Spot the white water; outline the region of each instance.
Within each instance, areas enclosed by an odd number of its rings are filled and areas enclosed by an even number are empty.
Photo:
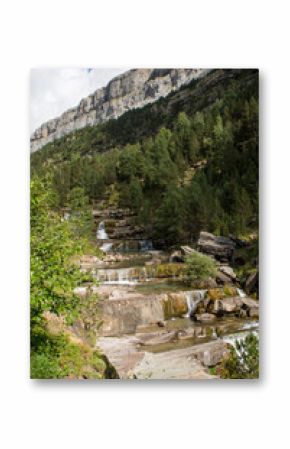
[[[252,322],[248,322],[243,325],[242,329],[245,330],[254,329],[258,329],[259,327],[259,323],[258,321],[254,321]]]
[[[147,276],[146,267],[132,267],[130,268],[108,269],[102,269],[98,270],[97,275],[98,280],[103,284],[110,285],[135,285],[139,282],[145,282],[148,280]]]
[[[97,240],[109,240],[109,237],[105,229],[105,225],[103,221],[99,223],[98,229],[96,235]],[[103,243],[100,248],[102,251],[107,252],[112,248],[112,243]]]
[[[246,293],[241,289],[237,288],[238,295],[241,297],[246,297]]]
[[[192,290],[194,291],[189,291],[185,293],[187,303],[188,311],[185,317],[190,317],[195,313],[197,306],[204,298],[207,290]]]
[[[241,358],[243,354],[242,352],[243,350],[238,349],[236,345],[236,341],[237,342],[239,343],[244,341],[249,334],[253,334],[257,337],[259,337],[258,326],[258,322],[253,322],[255,323],[246,323],[243,327],[243,329],[251,329],[249,330],[245,330],[241,332],[236,333],[227,335],[223,337],[222,338],[223,341],[231,345],[234,349],[239,358]]]

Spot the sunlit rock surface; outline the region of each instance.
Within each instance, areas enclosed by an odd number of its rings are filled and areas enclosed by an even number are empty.
[[[122,74],[116,77],[109,82],[107,86],[97,90],[86,98],[82,99],[79,105],[66,111],[62,115],[43,124],[31,134],[31,152],[36,151],[46,144],[66,135],[73,131],[92,125],[102,123],[110,119],[118,117],[129,110],[142,107],[157,100],[167,95],[172,91],[193,80],[203,76],[209,71],[204,69],[133,69]]]

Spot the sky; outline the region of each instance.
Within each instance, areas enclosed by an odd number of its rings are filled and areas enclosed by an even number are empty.
[[[97,89],[104,86],[114,77],[130,69],[127,68],[112,69],[98,68],[41,68],[41,69],[31,69],[30,86],[30,131],[31,133],[43,123],[60,115],[68,109],[77,105],[83,97],[85,97],[92,93]]]

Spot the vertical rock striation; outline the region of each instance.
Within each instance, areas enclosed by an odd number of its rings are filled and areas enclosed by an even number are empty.
[[[31,152],[37,151],[46,144],[75,130],[101,123],[113,118],[117,118],[128,110],[141,107],[169,94],[172,91],[193,80],[203,76],[209,71],[204,69],[132,69],[116,77],[109,82],[107,86],[97,90],[92,94],[82,100],[77,107],[69,109],[60,116],[41,125],[31,136]]]

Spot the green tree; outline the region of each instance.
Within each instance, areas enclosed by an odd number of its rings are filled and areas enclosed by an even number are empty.
[[[183,193],[181,189],[178,189],[174,184],[169,187],[164,196],[162,200],[161,205],[157,212],[155,231],[157,238],[161,238],[165,240],[167,244],[171,244],[182,241],[183,237],[183,224],[184,216],[183,197]]]
[[[71,210],[70,215],[69,224],[73,232],[76,237],[81,237],[89,239],[91,238],[94,225],[92,213],[92,209],[89,203],[89,198],[85,194],[83,187],[75,187],[69,192],[67,204]]]
[[[54,201],[53,194],[48,184],[37,179],[31,180],[31,280],[30,284],[31,290],[31,315],[32,347],[37,346],[38,329],[41,334],[41,328],[44,311],[50,311],[57,314],[75,312],[79,301],[73,292],[74,288],[80,284],[84,277],[77,267],[70,262],[71,258],[76,254],[81,252],[81,247],[74,237],[72,233],[68,222],[62,221],[60,216],[50,208]]]
[[[54,211],[56,202],[54,193],[51,188],[51,180],[47,179],[43,181],[35,177],[31,181],[31,270],[30,293],[31,328],[31,377],[36,378],[52,378],[65,377],[70,375],[74,377],[100,377],[104,366],[98,354],[88,347],[71,344],[67,336],[61,333],[57,335],[51,335],[47,329],[44,311],[65,317],[67,323],[74,322],[76,318],[83,316],[83,321],[87,327],[96,326],[95,317],[92,312],[87,316],[88,310],[83,301],[74,294],[74,290],[84,282],[93,281],[90,276],[81,272],[73,260],[77,254],[82,254],[82,246],[80,241],[76,239],[68,221],[63,221],[60,215]],[[82,195],[75,195],[73,203],[75,208],[79,208],[84,201]],[[86,302],[92,310],[96,310],[96,297],[87,297]],[[86,373],[87,367],[90,367],[90,373]]]

